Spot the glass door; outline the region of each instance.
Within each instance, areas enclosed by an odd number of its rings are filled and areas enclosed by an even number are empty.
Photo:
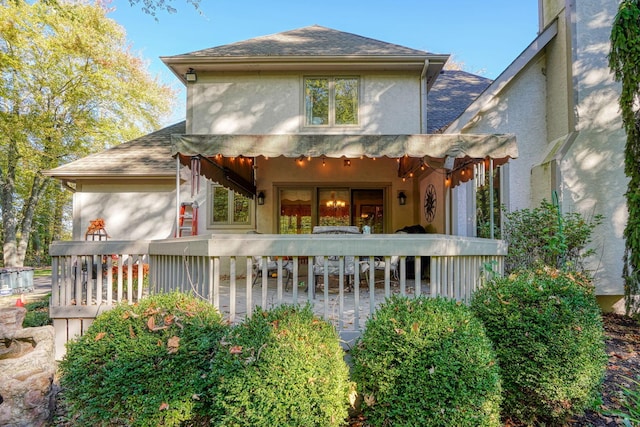
[[[354,207],[353,216],[353,224],[359,227],[361,231],[365,230],[375,234],[380,234],[385,232],[384,227],[384,190],[380,189],[355,189],[351,191],[352,197],[352,202]]]
[[[281,189],[279,196],[280,203],[279,220],[279,234],[310,234],[312,230],[312,189],[298,188],[296,189]]]
[[[351,217],[350,213],[351,205],[350,197],[348,189],[318,189],[318,225],[323,226],[338,226],[351,225],[350,222]]]

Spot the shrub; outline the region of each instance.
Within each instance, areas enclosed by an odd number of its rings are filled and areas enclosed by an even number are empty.
[[[539,207],[532,209],[524,209],[505,214],[504,238],[509,244],[507,256],[505,260],[505,271],[508,273],[522,269],[536,268],[545,265],[560,268],[567,266],[575,270],[583,271],[583,260],[594,253],[593,249],[584,250],[591,241],[592,230],[598,225],[602,223],[603,217],[599,214],[588,220],[578,213],[566,213],[561,216],[558,207],[543,199]]]
[[[499,409],[501,397],[500,379],[494,352],[481,323],[473,317],[467,306],[449,299],[420,297],[412,299],[394,296],[379,308],[367,322],[365,331],[353,351],[353,378],[363,399],[363,411],[371,425],[460,426],[498,426],[500,421]]]
[[[225,351],[220,352],[213,367],[212,384],[212,399],[216,408],[214,418],[219,426],[281,427],[286,426],[342,426],[347,415],[350,385],[348,369],[336,330],[328,323],[314,317],[310,307],[284,305],[269,311],[256,308],[251,318],[236,327],[224,339]]]
[[[24,328],[35,327],[39,327],[52,324],[52,321],[49,315],[49,301],[52,294],[48,294],[46,297],[40,300],[25,304],[26,313],[22,325]]]
[[[185,421],[198,419],[205,410],[206,402],[202,397],[206,390],[206,374],[221,338],[228,329],[223,323],[220,314],[209,304],[186,294],[170,293],[152,296],[135,305],[121,305],[98,316],[85,335],[76,341],[68,343],[66,356],[61,363],[61,383],[69,410],[76,419],[74,425],[176,426]]]
[[[471,309],[484,322],[489,338],[493,341],[501,369],[502,383],[504,391],[503,415],[527,424],[561,423],[572,415],[581,413],[598,399],[600,386],[603,380],[607,361],[604,344],[604,330],[600,311],[595,298],[590,280],[582,275],[547,268],[529,271],[522,271],[509,277],[496,279],[477,291],[472,298]]]

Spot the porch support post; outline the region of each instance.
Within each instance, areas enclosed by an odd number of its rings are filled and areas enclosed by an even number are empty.
[[[490,156],[489,161],[489,183],[488,187],[489,191],[489,197],[490,219],[490,238],[494,240],[494,180],[493,159]]]
[[[181,165],[179,156],[181,155],[177,153],[176,158],[176,195],[175,218],[175,237],[179,237],[179,231],[180,223],[179,225],[180,205],[180,167]]]

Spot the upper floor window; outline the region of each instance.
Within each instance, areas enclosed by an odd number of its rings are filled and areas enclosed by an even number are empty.
[[[212,184],[210,188],[210,226],[250,226],[252,221],[252,208],[253,204],[251,199],[243,195],[216,184]]]
[[[304,81],[305,105],[305,126],[341,126],[358,124],[359,78],[355,77],[306,77]]]

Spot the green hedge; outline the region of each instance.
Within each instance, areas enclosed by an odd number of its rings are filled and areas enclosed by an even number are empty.
[[[329,323],[315,318],[309,306],[302,308],[285,304],[268,312],[257,308],[251,317],[233,329],[223,341],[226,350],[220,352],[214,363],[211,378],[211,398],[215,408],[212,418],[216,420],[213,425],[229,427],[234,426],[268,427],[299,426],[343,426],[347,416],[350,386],[347,367],[337,333]]]
[[[367,322],[365,331],[353,351],[353,378],[363,399],[363,411],[372,426],[499,426],[501,391],[499,374],[494,351],[481,323],[473,317],[465,305],[448,299],[419,297],[412,299],[395,296],[382,305]]]
[[[489,338],[493,341],[499,360],[504,391],[503,416],[527,424],[561,424],[573,415],[581,413],[597,400],[600,386],[603,380],[607,361],[602,320],[590,280],[582,275],[545,268],[521,272],[494,281],[477,291],[472,299],[471,309],[484,322]]]
[[[228,329],[218,312],[209,304],[186,294],[172,293],[152,296],[135,305],[121,305],[98,316],[80,340],[68,342],[66,355],[60,364],[62,385],[67,405],[76,425],[178,426],[184,421],[204,420],[203,414],[208,411],[206,407],[207,373],[221,338]]]

